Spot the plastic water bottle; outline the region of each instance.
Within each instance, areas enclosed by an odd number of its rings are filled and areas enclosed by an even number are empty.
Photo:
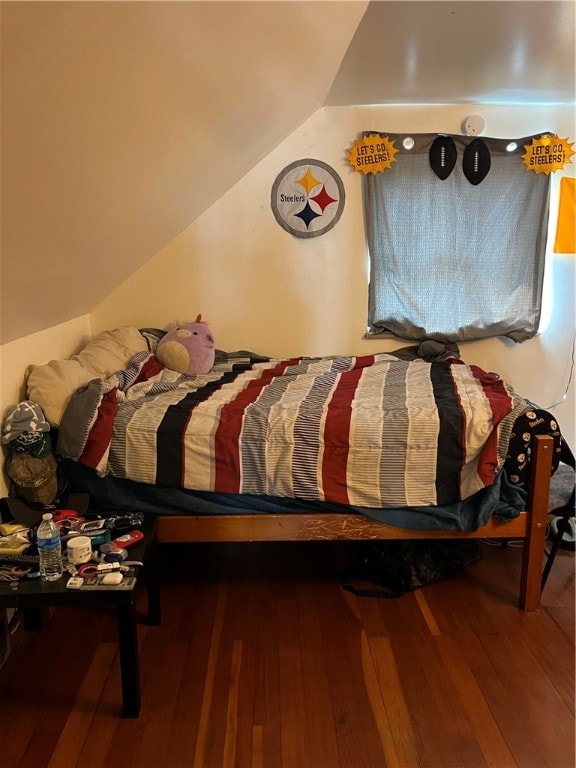
[[[39,556],[39,562],[41,578],[47,581],[53,581],[57,580],[62,576],[63,571],[60,531],[58,525],[54,522],[52,513],[44,513],[42,521],[37,530],[37,545]]]

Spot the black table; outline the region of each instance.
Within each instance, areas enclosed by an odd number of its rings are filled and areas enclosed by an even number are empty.
[[[141,699],[138,642],[135,603],[135,587],[142,581],[147,587],[148,624],[155,625],[160,624],[160,598],[158,582],[157,561],[156,522],[153,517],[145,520],[140,529],[145,539],[128,549],[128,559],[142,562],[144,567],[136,567],[135,580],[130,589],[111,586],[98,590],[72,589],[65,587],[70,575],[66,572],[58,581],[50,582],[39,579],[23,579],[19,581],[17,589],[0,589],[0,609],[13,608],[23,609],[24,625],[26,630],[41,628],[41,612],[44,607],[63,605],[96,605],[109,604],[116,605],[123,706],[123,716],[128,717],[139,717]]]

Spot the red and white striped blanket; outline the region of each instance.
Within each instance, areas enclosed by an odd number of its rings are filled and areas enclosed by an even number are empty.
[[[165,369],[152,354],[141,353],[122,371],[105,380],[95,380],[75,393],[61,421],[58,452],[95,469],[98,473],[142,482],[206,491],[259,494],[325,501],[368,507],[436,506],[462,500],[492,483],[504,462],[512,425],[529,406],[501,378],[456,359],[442,362],[406,361],[387,354],[352,357],[303,358],[254,362],[247,358],[231,358],[203,376],[187,377]]]

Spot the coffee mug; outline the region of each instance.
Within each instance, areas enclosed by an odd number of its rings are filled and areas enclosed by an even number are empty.
[[[69,539],[67,544],[68,560],[71,564],[77,565],[86,563],[90,561],[92,554],[92,543],[90,538],[86,536],[77,536]]]

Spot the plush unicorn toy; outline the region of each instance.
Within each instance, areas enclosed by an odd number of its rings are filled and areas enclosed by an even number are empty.
[[[214,341],[208,325],[199,314],[194,322],[177,323],[159,342],[155,353],[158,360],[167,368],[190,376],[208,373],[214,365],[215,355]]]

